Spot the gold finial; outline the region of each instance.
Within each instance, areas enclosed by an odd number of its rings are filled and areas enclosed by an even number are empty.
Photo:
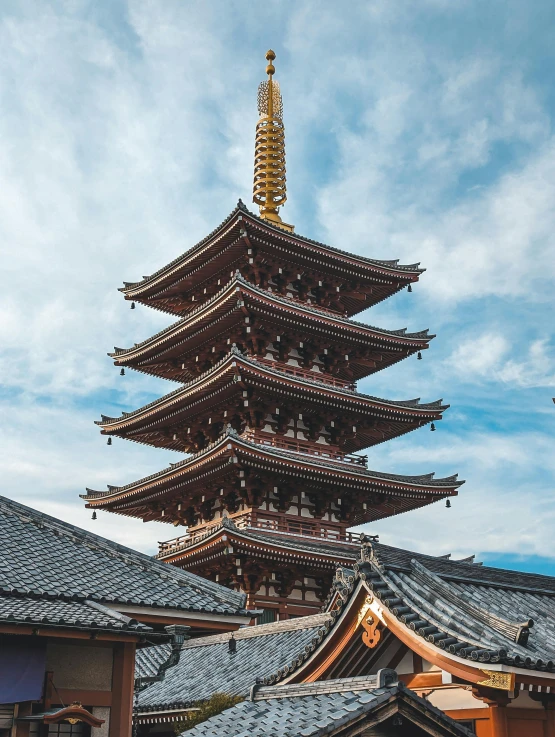
[[[294,226],[283,223],[279,215],[279,209],[286,201],[285,138],[283,120],[283,106],[279,83],[274,80],[275,68],[273,64],[275,53],[270,49],[266,54],[268,79],[260,84],[258,90],[258,110],[260,117],[256,129],[253,201],[260,207],[260,216],[285,229],[293,232]]]

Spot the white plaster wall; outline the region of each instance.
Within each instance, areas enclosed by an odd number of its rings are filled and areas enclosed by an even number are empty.
[[[406,674],[413,673],[414,669],[413,662],[413,652],[410,650],[408,650],[403,657],[395,669],[398,674]]]
[[[430,703],[443,711],[449,710],[466,709],[473,709],[488,708],[485,703],[474,698],[471,692],[463,688],[450,688],[435,689],[427,698]]]
[[[91,730],[94,737],[109,737],[110,713],[110,707],[94,706],[96,707],[92,707],[92,714],[97,718],[105,720],[104,724],[100,728],[96,728]]]

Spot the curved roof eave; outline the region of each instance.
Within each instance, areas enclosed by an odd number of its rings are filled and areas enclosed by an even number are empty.
[[[257,226],[285,241],[294,243],[302,247],[316,249],[330,257],[343,260],[348,259],[352,264],[364,267],[371,267],[376,270],[404,277],[417,277],[426,270],[419,267],[419,263],[406,265],[399,264],[398,259],[388,260],[371,259],[336,248],[294,233],[287,233],[278,227],[272,225],[252,212],[239,200],[238,204],[230,214],[210,233],[195,245],[157,271],[137,282],[127,282],[119,290],[128,297],[137,296],[161,282],[173,272],[177,273],[201,251],[217,239],[222,237],[224,232],[237,216],[247,216]]]

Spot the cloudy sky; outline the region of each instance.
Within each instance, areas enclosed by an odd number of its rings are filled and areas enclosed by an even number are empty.
[[[179,455],[116,440],[109,449],[92,422],[101,415],[134,409],[175,387],[130,371],[122,378],[105,353],[143,339],[171,322],[166,316],[140,306],[132,312],[116,288],[164,265],[206,235],[231,211],[239,197],[250,203],[257,86],[264,76],[266,49],[273,47],[285,105],[289,199],[283,215],[302,234],[371,257],[423,263],[427,270],[412,294],[404,292],[361,317],[385,328],[431,329],[437,336],[423,361],[408,360],[361,383],[362,391],[394,399],[445,399],[452,406],[434,434],[424,429],[369,451],[371,467],[388,472],[458,474],[467,482],[449,511],[442,504],[372,526],[382,541],[433,553],[477,554],[485,562],[555,574],[555,405],[555,351],[553,297],[555,290],[555,86],[555,7],[551,0],[458,0],[355,0],[343,6],[332,0],[256,3],[240,0],[56,0],[3,0],[0,10],[0,232],[2,287],[0,294],[0,475],[2,494],[147,552],[175,534],[174,528],[101,514],[95,523],[77,495],[86,489],[126,483],[161,469]]]

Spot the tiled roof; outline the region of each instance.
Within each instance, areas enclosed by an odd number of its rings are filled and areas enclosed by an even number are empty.
[[[335,607],[330,613],[336,622],[361,579],[368,589],[407,629],[446,653],[480,663],[502,663],[516,667],[555,672],[555,577],[526,574],[420,554],[371,542],[366,539],[362,543],[361,553],[353,568],[338,568],[335,581],[326,605]],[[272,675],[263,677],[264,684],[275,684],[298,669],[311,654],[301,649],[294,660],[297,664],[293,670],[278,669]]]
[[[8,596],[0,595],[0,624],[28,624],[76,629],[97,630],[115,630],[125,632],[151,633],[151,628],[104,606],[94,606],[95,602],[87,601],[68,601],[58,598],[53,599],[36,596]]]
[[[436,336],[426,330],[411,333],[407,332],[406,328],[391,330],[376,327],[337,315],[332,314],[313,305],[309,305],[257,286],[248,281],[237,272],[226,285],[212,297],[187,313],[186,317],[182,318],[143,341],[135,344],[129,348],[121,348],[115,347],[114,352],[107,354],[117,359],[121,359],[124,355],[153,344],[161,338],[170,336],[186,327],[191,320],[204,311],[209,311],[212,305],[220,300],[228,293],[226,298],[236,300],[237,288],[252,292],[254,297],[258,297],[321,319],[325,318],[334,321],[339,328],[361,328],[388,339],[399,337],[412,341],[423,341],[428,342]]]
[[[229,633],[190,640],[183,647],[179,663],[167,671],[163,681],[151,685],[139,694],[139,708],[143,711],[184,707],[197,701],[209,698],[213,693],[222,691],[235,695],[247,695],[255,680],[278,669],[288,667],[294,654],[322,638],[332,619],[325,613],[306,617],[241,629],[233,634],[236,644],[236,653],[229,653]],[[150,655],[151,661],[162,661],[162,649],[167,646],[161,646],[158,655]],[[153,651],[159,648],[149,648]]]
[[[270,231],[281,237],[286,234],[278,227],[274,227],[267,221],[257,216],[248,209],[240,199],[238,205],[217,227],[197,244],[169,263],[149,276],[144,277],[140,282],[126,282],[124,286],[120,291],[124,292],[131,291],[140,286],[145,286],[152,281],[182,264],[187,262],[194,254],[207,244],[224,228],[231,223],[236,216],[242,213],[247,214],[254,221],[264,226],[266,230]],[[292,238],[299,242],[316,246],[330,252],[330,255],[346,256],[359,262],[384,269],[420,274],[425,270],[420,268],[418,264],[400,265],[398,260],[378,260],[356,255],[296,234],[287,234],[288,239]]]
[[[386,683],[380,683],[381,671],[378,676],[324,681],[306,684],[266,688],[262,687],[253,694],[252,700],[246,700],[183,733],[189,737],[301,737],[323,737],[357,722],[362,728],[364,716],[379,712],[381,707],[400,700],[409,704],[409,709],[403,709],[404,728],[395,727],[395,734],[409,735],[413,727],[423,734],[428,731],[417,729],[424,723],[434,728],[429,734],[469,737],[472,733],[399,683],[388,685],[389,679],[382,679]],[[387,721],[391,715],[384,707],[377,721]],[[413,709],[419,716],[417,723],[411,721],[411,713]]]
[[[237,531],[241,536],[273,545],[283,547],[289,550],[300,550],[313,553],[317,555],[328,555],[339,559],[355,561],[359,551],[359,546],[340,541],[336,542],[316,538],[314,539],[298,537],[277,532],[259,530],[251,528]],[[224,522],[233,524],[231,520],[224,518]]]
[[[167,661],[172,651],[172,647],[170,643],[164,643],[158,645],[140,648],[136,651],[135,664],[135,678],[147,678],[157,675],[161,665]]]
[[[499,662],[532,669],[555,671],[555,577],[528,574],[413,554],[384,546],[366,543],[363,547],[363,558],[355,567],[355,572],[366,579],[366,583],[403,624],[442,650],[478,662]],[[402,598],[402,604],[387,602]]]
[[[359,477],[379,481],[392,481],[423,488],[427,491],[435,489],[450,489],[457,488],[466,482],[459,481],[457,474],[443,478],[434,478],[434,473],[411,476],[385,473],[371,470],[362,465],[327,459],[311,454],[264,445],[255,443],[247,439],[228,426],[218,439],[199,452],[192,454],[162,470],[149,476],[119,487],[109,486],[108,491],[103,492],[87,489],[87,494],[80,497],[86,500],[97,499],[109,496],[138,487],[149,481],[160,478],[167,474],[174,473],[177,469],[189,465],[203,457],[207,458],[229,438],[236,440],[238,451],[243,445],[246,450],[251,449],[262,452],[266,455],[289,460],[325,469],[332,469],[355,474]]]
[[[104,602],[154,607],[165,607],[229,615],[246,615],[244,608],[245,596],[183,570],[161,563],[148,556],[93,534],[0,496],[0,593],[15,595],[33,595],[81,601],[87,599]]]
[[[94,423],[101,426],[130,419],[158,406],[162,406],[168,403],[174,404],[178,402],[181,396],[185,397],[195,386],[201,387],[217,374],[224,365],[238,359],[240,365],[257,369],[281,381],[286,380],[321,391],[326,390],[347,399],[355,398],[382,405],[386,408],[397,409],[408,409],[423,412],[436,412],[446,410],[450,405],[442,405],[442,399],[427,403],[421,403],[419,398],[408,400],[389,400],[362,393],[350,388],[334,386],[321,380],[292,375],[258,361],[244,354],[240,350],[233,346],[228,354],[208,370],[169,393],[131,412],[123,412],[121,416],[117,418],[102,415],[102,419]]]

